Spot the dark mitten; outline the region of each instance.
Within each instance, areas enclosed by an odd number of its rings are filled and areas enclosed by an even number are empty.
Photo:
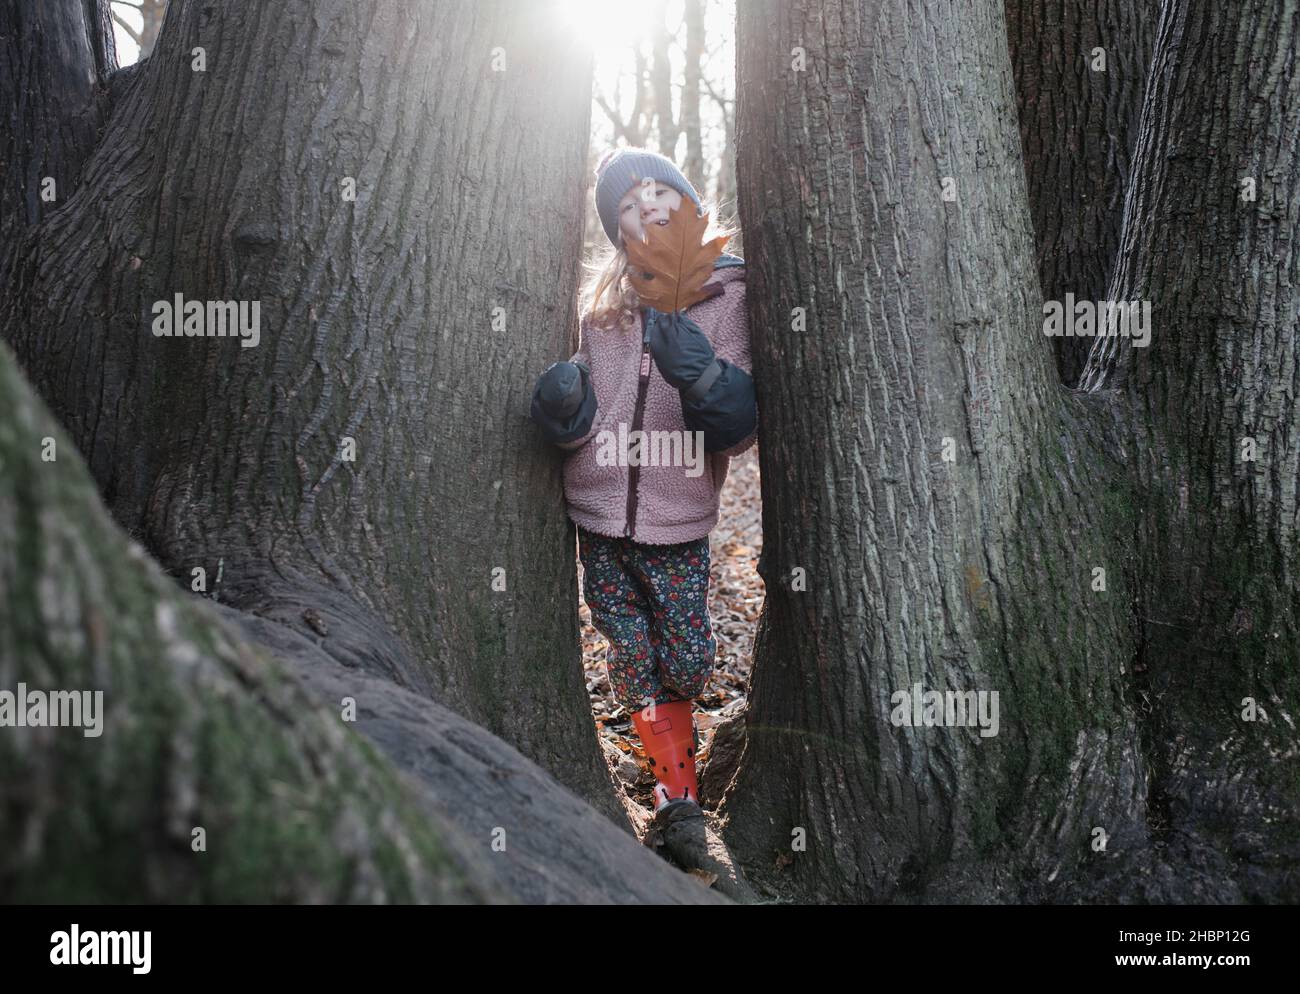
[[[730,448],[751,435],[757,429],[757,411],[755,387],[751,375],[725,359],[717,359],[720,371],[707,390],[697,398],[688,397],[688,391],[681,391],[684,421],[689,431],[704,431],[704,450],[710,453]]]
[[[651,353],[663,379],[678,390],[690,390],[698,384],[702,387],[691,396],[701,396],[719,373],[713,347],[700,327],[680,311],[666,313],[656,311],[647,317],[647,331]],[[708,377],[708,384],[700,384],[701,377]]]
[[[545,437],[553,443],[567,442],[586,434],[594,420],[596,409],[596,397],[590,381],[589,371],[584,364],[567,362],[554,363],[539,377],[533,394],[530,417],[541,429]]]

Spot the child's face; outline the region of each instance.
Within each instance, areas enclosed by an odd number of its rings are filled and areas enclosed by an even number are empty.
[[[637,184],[628,191],[619,203],[618,211],[620,232],[625,243],[633,239],[644,241],[646,226],[657,223],[666,224],[671,210],[680,208],[683,197],[678,191],[664,183],[651,181]]]

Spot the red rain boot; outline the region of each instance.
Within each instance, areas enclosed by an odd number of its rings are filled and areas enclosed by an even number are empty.
[[[656,779],[654,810],[657,814],[670,803],[689,803],[699,806],[695,764],[695,737],[691,700],[681,700],[658,704],[633,712],[632,718]],[[653,721],[646,716],[651,710],[653,714]]]

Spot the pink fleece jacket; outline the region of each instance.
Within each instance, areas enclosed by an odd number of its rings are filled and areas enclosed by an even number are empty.
[[[616,446],[621,423],[631,435],[639,384],[642,349],[641,316],[618,327],[590,327],[586,317],[581,324],[579,349],[569,360],[586,362],[597,399],[597,412],[588,434],[560,446],[571,451],[565,458],[563,477],[568,516],[578,525],[605,536],[624,536],[629,526],[628,511],[634,510],[631,539],[643,544],[674,544],[706,537],[718,521],[720,492],[728,474],[730,460],[756,443],[758,430],[729,449],[711,453],[698,449],[704,471],[692,477],[695,467],[686,459],[670,460],[677,465],[641,465],[634,474],[624,458],[603,466],[598,458],[603,442],[606,455]],[[718,356],[751,373],[743,265],[716,269],[704,287],[714,295],[688,308],[685,313],[702,329]],[[687,431],[678,390],[666,382],[651,359],[641,426],[642,431],[675,431],[683,438]],[[628,500],[632,477],[636,478],[636,500]]]

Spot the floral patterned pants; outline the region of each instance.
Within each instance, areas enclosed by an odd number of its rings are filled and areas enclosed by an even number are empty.
[[[710,559],[708,537],[672,545],[641,544],[624,537],[613,538],[593,533],[578,526],[579,555],[584,569],[583,594],[595,628],[608,638],[606,665],[611,688],[616,700],[630,711],[675,700],[691,699],[702,693],[712,672],[717,644],[712,633],[707,604]]]

